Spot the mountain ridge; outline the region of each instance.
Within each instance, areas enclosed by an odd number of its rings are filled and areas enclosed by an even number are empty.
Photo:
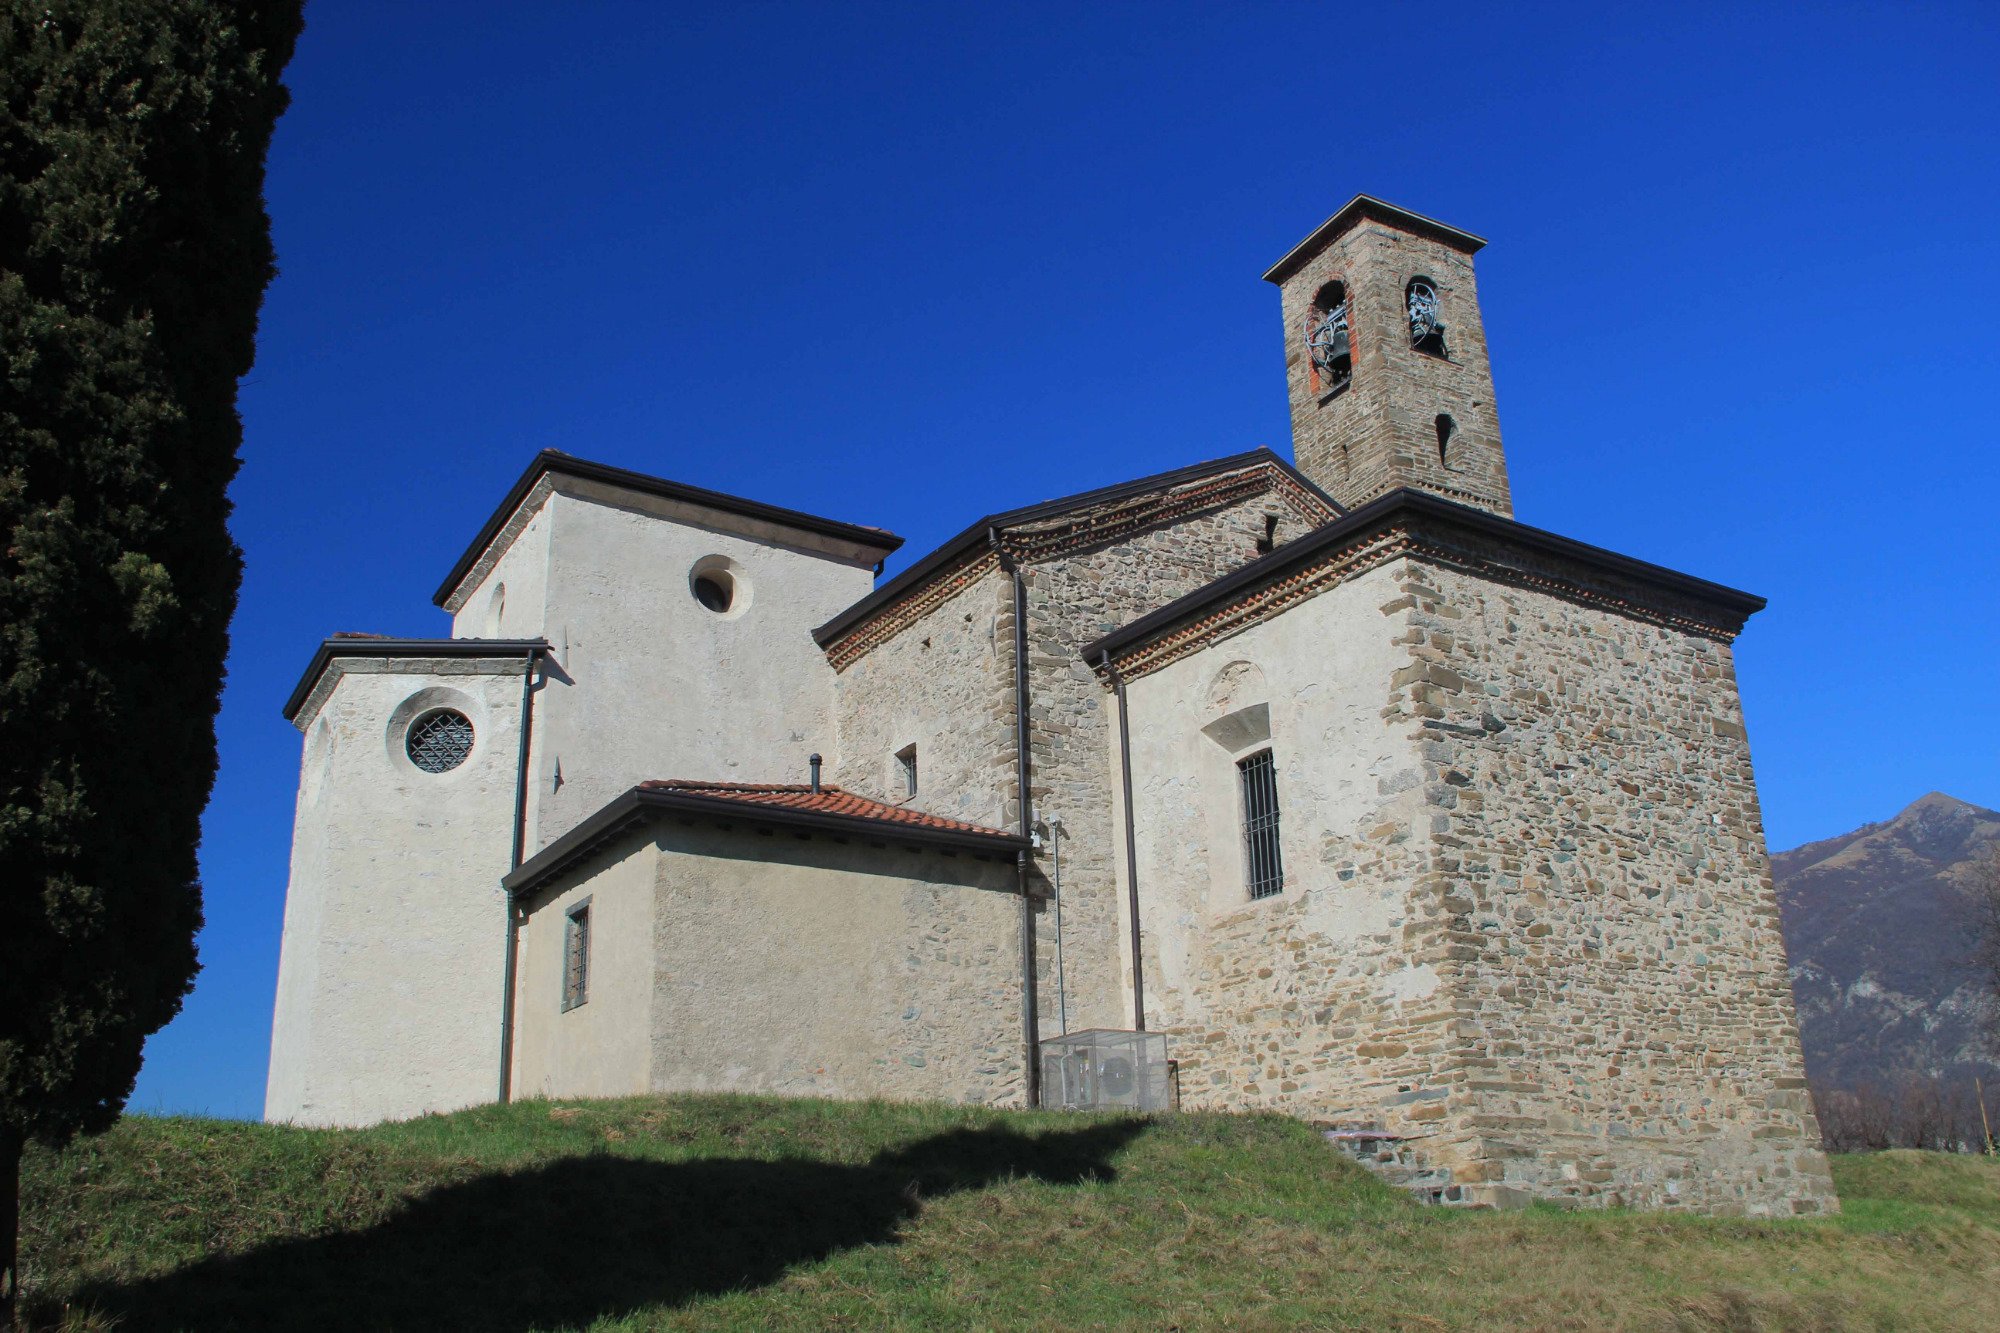
[[[1888,1087],[1916,1076],[1961,1082],[1972,1075],[2000,1080],[2000,1037],[1991,1020],[1997,1002],[1975,956],[1976,932],[1969,891],[1979,865],[2000,853],[2000,814],[1933,790],[1889,818],[1775,854],[1772,864],[1808,1072],[1817,1085],[1834,1088]]]

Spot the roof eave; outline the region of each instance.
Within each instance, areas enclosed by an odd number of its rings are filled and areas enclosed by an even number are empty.
[[[330,663],[336,658],[404,657],[491,658],[524,657],[531,652],[545,652],[550,647],[546,639],[422,639],[328,638],[320,644],[282,710],[285,721],[293,721]]]
[[[579,458],[549,448],[539,453],[491,514],[433,596],[433,604],[444,608],[543,476],[554,473],[627,489],[810,532],[879,551],[884,558],[902,546],[905,539],[894,533],[839,521]]]
[[[513,898],[527,894],[636,822],[677,814],[752,825],[765,825],[999,856],[1011,856],[1030,847],[1030,840],[1017,834],[945,829],[736,800],[693,792],[636,787],[629,789],[503,878],[502,885]]]
[[[1340,234],[1367,218],[1385,222],[1441,242],[1470,256],[1487,244],[1486,239],[1433,218],[1407,210],[1365,193],[1359,193],[1297,245],[1263,275],[1265,282],[1281,283]]]
[[[1400,488],[1195,591],[1085,645],[1081,655],[1093,665],[1235,596],[1310,563],[1326,550],[1376,526],[1386,526],[1401,513],[1442,518],[1546,554],[1571,560],[1711,604],[1746,619],[1767,606],[1766,598],[1572,539],[1421,491]]]
[[[1262,463],[1272,463],[1338,514],[1346,512],[1327,492],[1268,447],[1260,448],[1119,484],[984,516],[812,632],[816,644],[824,649],[871,616],[987,542],[993,532],[1139,494]]]

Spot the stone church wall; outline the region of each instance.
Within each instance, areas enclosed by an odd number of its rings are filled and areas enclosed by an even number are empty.
[[[1393,570],[1379,568],[1129,685],[1139,886],[1150,1027],[1170,1033],[1170,1052],[1180,1063],[1183,1105],[1207,1109],[1271,1109],[1323,1121],[1389,1120],[1411,1133],[1433,1130],[1443,1110],[1435,1084],[1453,1014],[1440,972],[1439,929],[1425,921],[1418,884],[1429,862],[1419,753],[1405,726],[1384,717],[1384,683],[1408,657],[1401,643],[1408,609],[1385,611],[1398,598]],[[1237,761],[1268,747],[1276,766],[1285,890],[1277,896],[1251,901],[1245,874]]]
[[[1001,829],[1013,828],[1008,812],[1014,783],[1012,585],[989,553],[954,575],[933,606],[834,678],[837,749],[829,746],[829,780],[870,798],[900,805],[907,798],[894,757],[907,746],[916,746],[920,786],[910,805],[937,815]]]
[[[658,1091],[733,1091],[853,1098],[928,1099],[1019,1106],[1024,1096],[1017,896],[1014,863],[914,848],[675,824],[661,824],[653,946],[657,966],[652,1028],[653,1088]]]
[[[1032,798],[1038,820],[1062,820],[1063,957],[1071,1028],[1132,1026],[1128,951],[1115,859],[1122,851],[1122,829],[1112,819],[1115,755],[1107,749],[1115,704],[1079,653],[1084,644],[1256,559],[1267,512],[1279,515],[1276,541],[1287,541],[1306,531],[1306,519],[1269,491],[1170,525],[1142,531],[1127,539],[1026,566],[1031,694],[1030,730]],[[1054,917],[1044,912],[1039,956],[1044,1033],[1056,1032]],[[1046,884],[1053,869],[1047,847],[1035,857],[1038,876]]]
[[[1807,1093],[1730,650],[1714,637],[1427,560],[1394,558],[1130,682],[1140,891],[1152,1026],[1168,1031],[1187,1105],[1270,1107],[1309,1118],[1421,1136],[1421,1155],[1478,1198],[1501,1203],[1533,1197],[1764,1215],[1836,1208]],[[1243,876],[1237,759],[1268,743],[1277,767],[1286,886],[1279,897],[1249,902]]]
[[[631,833],[533,897],[522,931],[517,996],[516,1095],[561,1097],[719,1091],[845,1098],[928,1099],[1017,1106],[1025,1099],[1015,867],[1011,858],[988,859],[866,837],[836,838],[758,829],[748,811],[743,822],[659,820]],[[587,899],[592,918],[588,1001],[563,1010],[565,915]]]
[[[319,1125],[358,1125],[485,1102],[497,1095],[505,915],[499,880],[509,867],[523,663],[515,659],[402,659],[343,661],[317,710],[298,719],[306,731],[286,902],[265,1114],[269,1120]],[[472,722],[476,742],[463,765],[443,773],[425,773],[409,761],[403,744],[411,721],[438,706],[458,709]]]
[[[1089,641],[1257,558],[1267,531],[1281,544],[1328,516],[1270,485],[1245,484],[1245,470],[1189,483],[1177,497],[1216,493],[1219,501],[1188,500],[1174,518],[1092,546],[1058,545],[1046,555],[1021,557],[1028,615],[1031,797],[1037,821],[1062,820],[1063,959],[1070,1028],[1132,1026],[1129,973],[1113,853],[1118,834],[1110,816],[1115,770],[1106,764],[1109,700],[1079,651]],[[840,744],[835,780],[878,800],[901,801],[893,755],[915,743],[921,765],[916,808],[1005,829],[1017,827],[1013,581],[990,553],[981,553],[955,574],[934,605],[850,663],[836,678]],[[1054,916],[1046,902],[1056,868],[1047,845],[1034,857],[1034,888],[1044,901],[1036,915],[1039,1013],[1044,1034],[1060,1027]],[[1087,522],[1088,511],[1071,511],[1045,523],[1006,530],[1001,541],[1032,548],[1051,533]]]
[[[515,994],[514,1095],[520,1097],[633,1096],[651,1090],[656,961],[653,951],[658,852],[653,838],[630,835],[583,871],[533,898],[520,929]],[[566,915],[588,900],[590,945],[586,1003],[564,1010]]]
[[[1447,1107],[1465,1112],[1493,1180],[1540,1195],[1723,1212],[1807,1212],[1835,1206],[1805,1080],[1776,905],[1731,652],[1717,640],[1436,565],[1406,566],[1412,666],[1399,677],[1398,712],[1418,725],[1436,871],[1456,969],[1457,1032],[1466,1075]]]
[[[808,754],[832,748],[831,672],[809,635],[810,629],[869,591],[870,569],[767,542],[560,493],[550,500],[555,522],[545,629],[565,676],[539,693],[534,735],[534,838],[530,852],[556,838],[635,783],[647,779],[805,782]],[[706,610],[690,592],[696,562],[713,558],[734,562],[737,600],[726,614]]]

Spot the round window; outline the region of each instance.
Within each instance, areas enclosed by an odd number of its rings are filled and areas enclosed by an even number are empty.
[[[457,768],[466,760],[473,745],[474,735],[472,724],[464,714],[452,709],[441,709],[424,714],[411,725],[406,742],[407,755],[415,766],[428,773],[437,774]]]
[[[734,599],[734,587],[733,580],[726,570],[715,569],[697,575],[692,582],[692,590],[695,597],[706,609],[718,613],[725,613],[730,610]]]

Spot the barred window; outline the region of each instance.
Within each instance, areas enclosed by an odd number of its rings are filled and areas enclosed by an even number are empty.
[[[472,724],[464,714],[450,709],[441,709],[422,715],[411,727],[406,738],[406,752],[412,763],[425,773],[438,774],[454,769],[464,763],[473,745],[474,735]]]
[[[562,1009],[566,1012],[587,1002],[590,958],[590,908],[587,900],[567,911],[565,921],[564,973]]]
[[[1249,898],[1255,900],[1277,895],[1283,891],[1283,872],[1280,849],[1278,800],[1272,751],[1265,750],[1240,761],[1238,767],[1243,797],[1244,830]]]

